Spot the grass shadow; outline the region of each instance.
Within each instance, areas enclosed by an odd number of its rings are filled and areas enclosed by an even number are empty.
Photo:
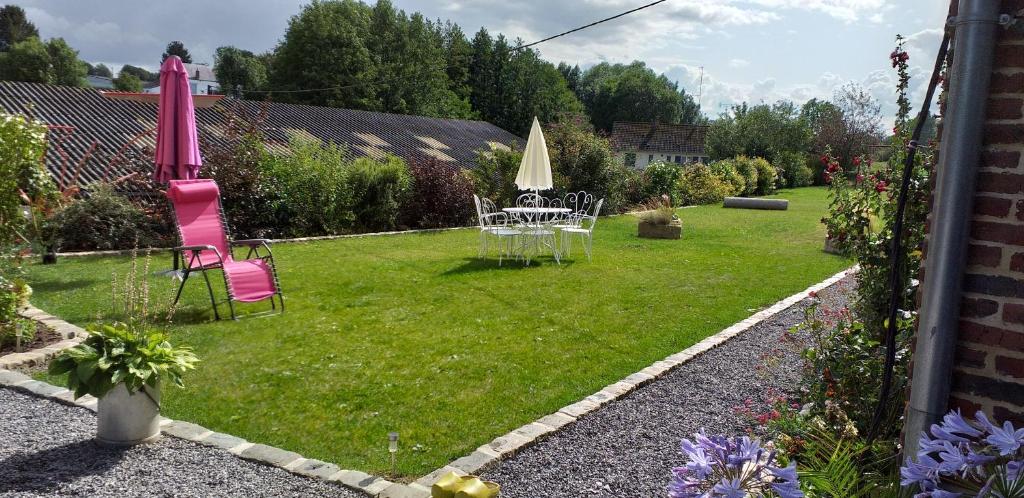
[[[529,265],[525,265],[523,261],[514,259],[505,259],[500,264],[497,258],[488,258],[484,259],[472,257],[465,257],[460,265],[445,271],[440,275],[445,276],[494,271],[517,271],[532,268],[537,268],[548,265],[559,265],[552,257],[546,257],[539,259],[532,259]],[[562,267],[572,266],[573,260],[562,259],[560,265]]]
[[[67,291],[91,287],[101,281],[98,279],[76,279],[65,281],[33,281],[31,285],[36,291],[53,292]]]

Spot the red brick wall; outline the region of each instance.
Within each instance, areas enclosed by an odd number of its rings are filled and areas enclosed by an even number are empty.
[[[967,268],[964,277],[960,328],[950,404],[971,413],[980,408],[1000,420],[1024,421],[1024,159],[1024,54],[1024,35],[1000,29],[988,101],[983,153],[977,179]],[[1022,7],[1019,1],[1004,1],[1004,12],[1014,12]]]

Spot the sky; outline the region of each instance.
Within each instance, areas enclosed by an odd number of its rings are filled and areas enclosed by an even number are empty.
[[[919,107],[938,46],[948,6],[946,0],[670,0],[641,11],[537,46],[545,60],[588,66],[601,62],[626,63],[640,59],[699,98],[702,110],[713,118],[737,102],[771,103],[784,98],[800,104],[811,98],[831,98],[837,88],[851,81],[866,87],[881,105],[886,124],[891,124],[895,110],[895,76],[888,59],[897,33],[907,37],[911,68],[911,101]],[[43,38],[62,37],[88,62],[108,64],[115,72],[125,63],[155,69],[167,42],[182,40],[196,62],[213,62],[213,52],[218,46],[231,45],[257,52],[271,50],[284,35],[289,18],[298,13],[307,0],[19,0]],[[459,24],[469,37],[481,27],[529,42],[643,5],[651,0],[392,0],[396,6],[409,12],[418,11],[432,19],[449,19]]]

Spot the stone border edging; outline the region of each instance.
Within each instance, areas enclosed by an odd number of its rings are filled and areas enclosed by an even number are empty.
[[[400,493],[388,494],[389,489],[380,497],[400,498],[430,498],[429,487],[443,475],[452,472],[462,475],[473,474],[492,466],[573,423],[604,405],[621,398],[636,389],[667,374],[676,368],[728,341],[755,325],[768,319],[807,298],[809,293],[816,292],[831,286],[859,269],[857,264],[798,293],[794,294],[707,338],[680,352],[674,354],[620,380],[583,399],[520,427],[481,446],[470,454],[462,457],[422,477],[409,486],[394,485],[406,487]]]
[[[860,269],[855,265],[797,293],[792,295],[705,339],[682,351],[669,356],[576,402],[524,425],[481,446],[471,453],[433,471],[409,484],[398,483],[359,471],[342,469],[333,464],[314,459],[308,459],[297,453],[258,443],[253,443],[232,435],[214,432],[197,424],[161,417],[161,433],[201,444],[222,449],[241,458],[280,468],[295,474],[337,483],[378,498],[429,498],[431,485],[443,475],[452,472],[462,475],[475,473],[494,465],[573,423],[604,405],[620,398],[735,337],[755,325],[802,301],[809,293],[821,291]],[[78,406],[96,412],[98,400],[90,394],[75,400],[70,390],[32,379],[22,373],[9,370],[5,361],[12,356],[34,354],[18,363],[43,364],[60,350],[78,343],[86,336],[84,330],[30,306],[25,313],[26,317],[38,320],[60,332],[74,332],[73,338],[30,352],[0,357],[0,385],[73,406]],[[74,341],[59,348],[54,346]]]
[[[20,316],[31,319],[44,325],[63,337],[61,341],[39,348],[19,353],[10,353],[0,357],[0,370],[26,370],[42,367],[59,352],[79,344],[86,338],[86,330],[60,319],[32,306],[28,306],[18,311]]]

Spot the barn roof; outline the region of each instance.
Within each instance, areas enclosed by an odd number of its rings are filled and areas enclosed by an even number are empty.
[[[621,152],[633,152],[642,150],[696,154],[704,154],[705,138],[708,127],[699,125],[671,124],[652,122],[633,122],[615,121],[613,127],[610,142],[615,150]]]
[[[290,133],[296,133],[347,146],[352,155],[379,157],[388,153],[407,158],[425,155],[471,168],[477,151],[511,146],[522,139],[492,124],[480,121],[435,118],[303,105],[222,99],[205,108],[197,103],[195,112],[201,144],[224,142],[228,116],[239,111],[254,116],[265,110],[264,128],[269,145],[285,143]],[[120,155],[138,156],[154,146],[155,133],[150,132],[155,125],[157,110],[155,103],[122,98],[111,98],[94,89],[57,86],[47,84],[0,81],[0,110],[13,113],[27,114],[51,126],[50,148],[47,155],[47,165],[54,176],[88,156],[81,170],[81,183],[116,178],[119,172],[110,170],[111,158]]]

